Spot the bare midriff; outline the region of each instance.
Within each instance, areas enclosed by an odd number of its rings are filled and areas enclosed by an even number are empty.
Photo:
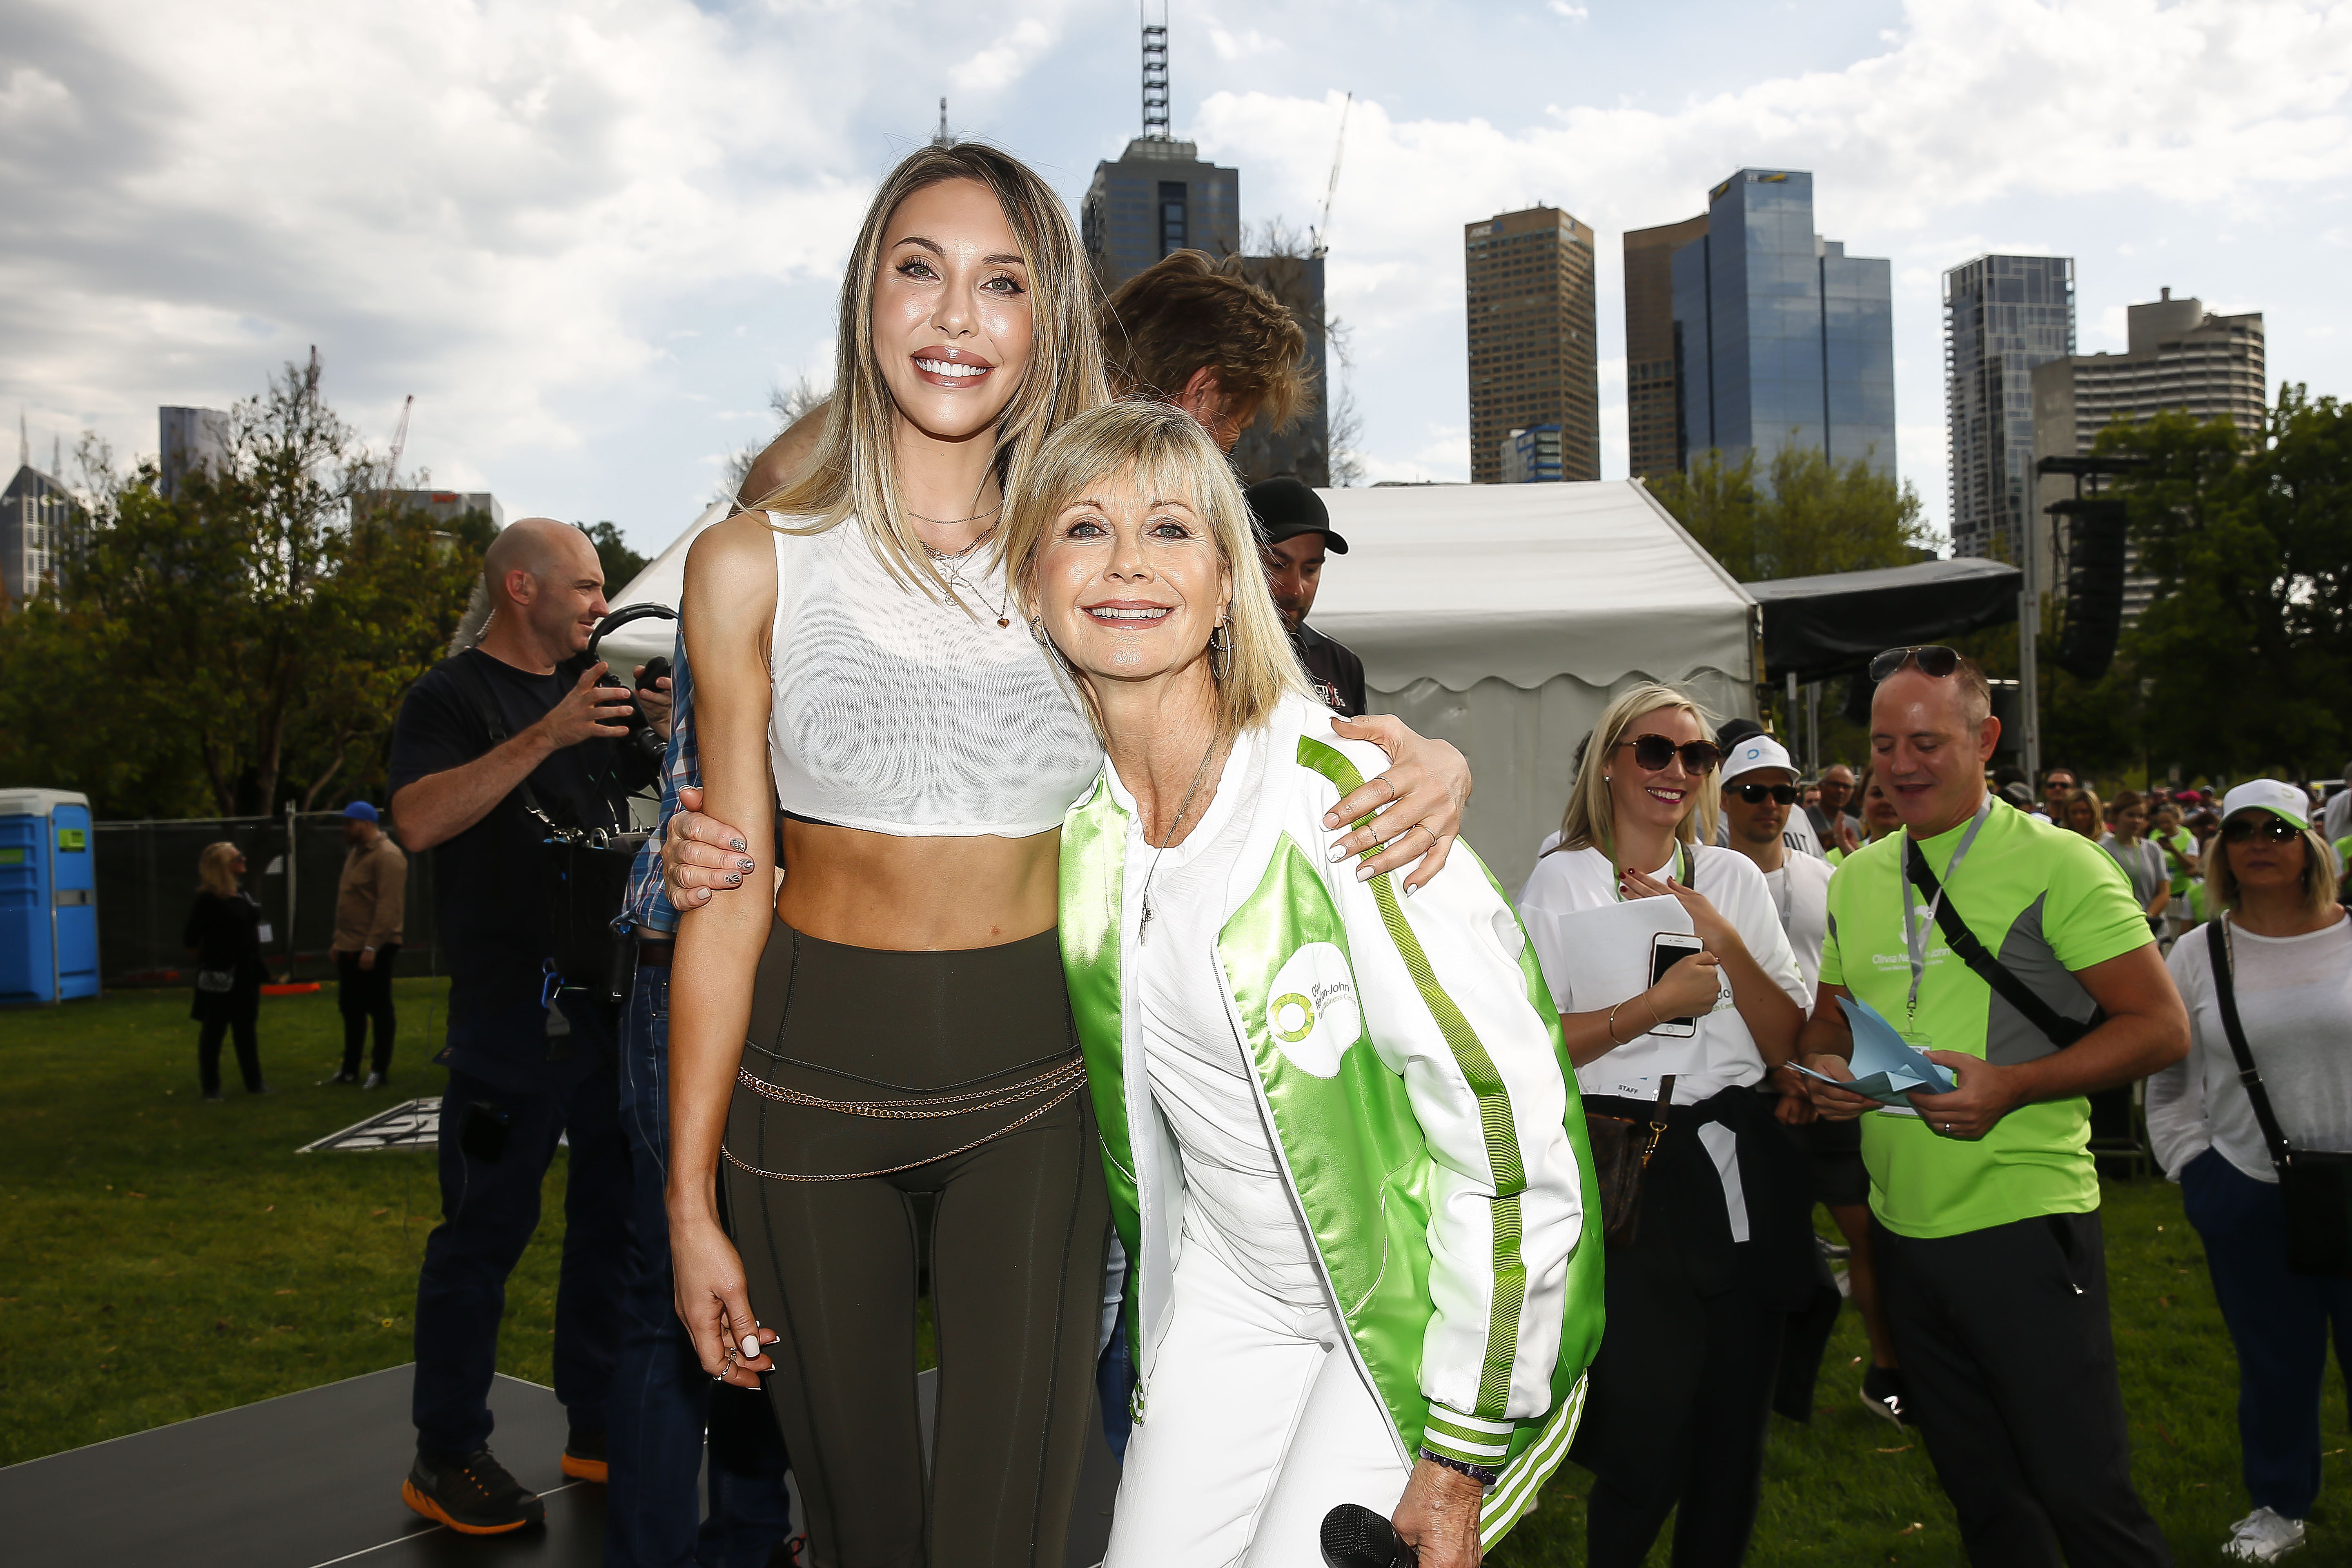
[[[788,819],[782,822],[782,862],[787,868],[776,902],[777,917],[803,935],[847,946],[892,951],[965,950],[1000,945],[1029,938],[1056,926],[1058,889],[1058,827],[1019,839],[996,837],[909,837]]]

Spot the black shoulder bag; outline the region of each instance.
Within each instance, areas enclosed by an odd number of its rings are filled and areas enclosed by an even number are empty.
[[[546,958],[568,984],[616,1000],[625,993],[623,957],[627,950],[610,925],[626,900],[630,875],[646,834],[558,824],[541,805],[526,775],[516,791],[525,810],[544,830],[540,881],[548,913]],[[461,654],[446,661],[454,679],[468,691],[495,747],[509,738],[508,727],[486,677]],[[559,673],[574,679],[588,665],[578,658],[559,667]]]
[[[1989,951],[1957,911],[1948,894],[1937,900],[1941,886],[1916,843],[1906,837],[1906,864],[1910,881],[1936,905],[1936,922],[1949,946],[1974,973],[2021,1014],[2058,1049],[2071,1046],[2106,1020],[2103,1009],[2096,1011],[2087,1022],[2064,1017]]]
[[[2233,963],[2224,916],[2207,924],[2209,955],[2218,1009],[2242,1084],[2261,1129],[2278,1180],[2285,1214],[2289,1268],[2295,1273],[2327,1278],[2352,1278],[2352,1153],[2294,1150],[2281,1127],[2253,1061],[2235,1003]]]

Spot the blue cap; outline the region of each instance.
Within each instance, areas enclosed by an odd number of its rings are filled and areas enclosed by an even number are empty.
[[[347,805],[342,813],[345,817],[374,823],[379,820],[378,812],[373,805],[363,800],[355,800]]]

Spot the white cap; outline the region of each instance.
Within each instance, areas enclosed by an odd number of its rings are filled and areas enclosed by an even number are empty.
[[[2294,784],[2271,779],[2259,779],[2243,783],[2229,791],[2222,801],[2221,816],[2225,822],[2238,812],[2250,808],[2265,808],[2301,829],[2308,829],[2310,803],[2307,792]]]
[[[1780,769],[1787,771],[1794,780],[1797,771],[1786,749],[1769,735],[1759,734],[1741,739],[1734,744],[1722,765],[1720,782],[1727,784],[1740,774],[1759,769]]]

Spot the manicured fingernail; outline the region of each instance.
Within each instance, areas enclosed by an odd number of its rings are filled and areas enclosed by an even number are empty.
[[[730,885],[736,885],[740,883],[743,876],[740,873],[728,873],[726,879]]]
[[[1347,858],[1348,851],[1342,844],[1335,843],[1328,847],[1328,862],[1337,863]]]
[[[1422,885],[1410,884],[1405,887],[1406,895],[1410,898],[1417,894]]]
[[[1373,879],[1378,873],[1370,863],[1367,862],[1360,866],[1356,874],[1358,881],[1368,881]]]
[[[739,837],[730,840],[730,847],[738,851],[742,851],[748,848],[747,843],[742,838]]]
[[[761,1352],[760,1342],[756,1334],[747,1334],[742,1341],[743,1354],[748,1358],[757,1359]]]
[[[1328,812],[1323,818],[1324,826],[1328,828],[1337,828],[1339,825],[1339,819],[1335,812]]]
[[[740,869],[747,872],[755,868],[755,863],[750,858],[746,858],[740,860],[739,864]]]

